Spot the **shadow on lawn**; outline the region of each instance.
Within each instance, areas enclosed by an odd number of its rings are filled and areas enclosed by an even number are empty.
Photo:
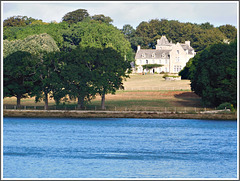
[[[174,101],[174,104],[177,105],[185,107],[195,107],[199,108],[203,107],[203,105],[200,97],[193,92],[182,92],[184,93],[174,94],[175,99],[176,98],[181,100]]]

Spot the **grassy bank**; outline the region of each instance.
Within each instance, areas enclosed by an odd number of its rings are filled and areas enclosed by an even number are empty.
[[[219,114],[209,114],[197,113],[193,114],[177,113],[173,113],[169,112],[165,113],[163,112],[149,111],[76,111],[70,110],[72,111],[50,110],[47,111],[43,110],[4,110],[4,117],[49,117],[49,118],[53,117],[58,118],[148,118],[169,119],[201,119],[222,120],[236,120],[237,118],[236,114],[231,113]]]

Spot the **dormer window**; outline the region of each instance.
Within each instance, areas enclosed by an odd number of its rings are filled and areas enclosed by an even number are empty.
[[[147,56],[144,54],[141,55],[143,59],[144,58]]]
[[[155,53],[153,53],[152,56],[152,58],[155,58]]]
[[[162,56],[164,59],[166,57],[165,53],[163,53]]]

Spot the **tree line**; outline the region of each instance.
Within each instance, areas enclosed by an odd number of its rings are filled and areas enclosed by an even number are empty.
[[[109,93],[113,94],[119,89],[123,88],[122,81],[127,77],[131,70],[130,64],[133,60],[131,45],[125,38],[121,31],[109,23],[105,23],[94,20],[84,21],[69,24],[65,22],[59,24],[51,23],[47,25],[38,25],[12,28],[25,28],[26,31],[17,31],[19,36],[14,40],[10,38],[3,41],[4,51],[4,97],[16,96],[19,107],[21,98],[29,96],[35,96],[36,101],[45,100],[45,109],[48,109],[48,96],[53,97],[58,105],[62,98],[78,99],[78,107],[83,108],[85,104],[99,94],[102,97],[101,106],[103,110],[105,107],[105,95]]]
[[[155,48],[156,40],[164,35],[173,43],[191,40],[191,46],[197,51],[197,55],[188,62],[186,66],[179,74],[183,77],[191,80],[191,89],[202,98],[205,105],[216,106],[224,102],[229,102],[236,107],[236,44],[237,31],[234,26],[226,25],[215,27],[208,22],[200,24],[184,23],[174,20],[160,19],[152,19],[147,22],[143,21],[135,29],[129,24],[124,25],[122,29],[118,29],[111,24],[114,21],[109,17],[102,15],[98,15],[90,16],[86,9],[79,9],[68,13],[62,17],[62,22],[58,23],[54,22],[46,23],[40,20],[23,16],[15,16],[4,20],[3,42],[4,48],[4,96],[14,96],[22,98],[26,96],[35,96],[37,101],[43,99],[47,108],[47,100],[49,93],[58,104],[61,99],[67,95],[71,99],[78,98],[78,106],[81,107],[87,102],[94,98],[98,93],[102,98],[102,108],[104,108],[105,93],[114,93],[118,88],[122,88],[122,80],[127,77],[126,71],[130,69],[130,62],[134,61],[134,55],[138,45],[148,49]],[[18,88],[17,84],[28,85],[24,89]],[[13,87],[16,87],[17,93],[12,92]],[[20,75],[21,79],[17,80],[13,80]],[[20,104],[20,98],[17,103]]]

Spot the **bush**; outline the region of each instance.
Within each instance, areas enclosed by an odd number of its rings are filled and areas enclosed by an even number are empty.
[[[169,77],[169,75],[165,73],[163,76],[163,78]]]
[[[235,110],[233,106],[233,104],[227,102],[220,104],[217,108],[218,110],[222,110],[226,108],[227,109],[231,109],[229,110],[234,111]]]

